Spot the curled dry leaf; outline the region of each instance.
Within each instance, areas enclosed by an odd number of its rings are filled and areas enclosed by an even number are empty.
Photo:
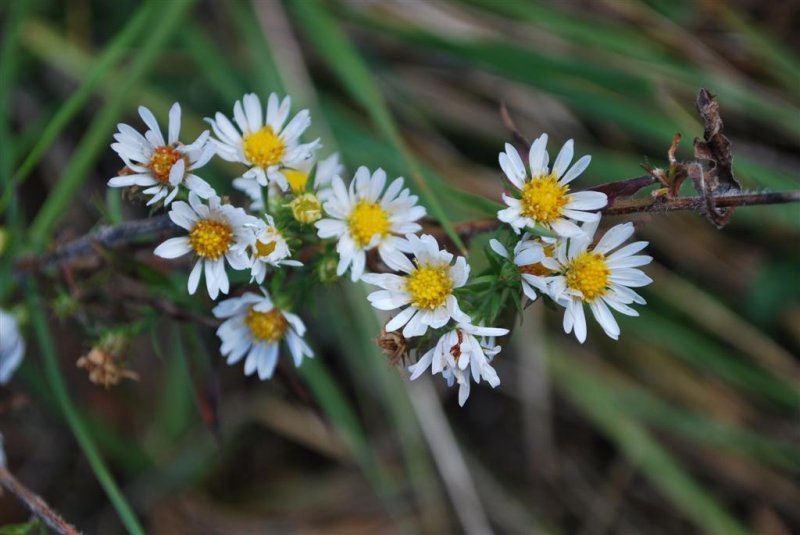
[[[719,106],[713,95],[706,88],[701,88],[696,99],[696,108],[704,122],[704,140],[694,139],[694,154],[697,159],[704,162],[708,162],[704,167],[699,164],[691,164],[687,166],[687,170],[698,192],[704,199],[704,212],[709,221],[719,228],[727,224],[733,213],[733,208],[718,209],[714,201],[715,195],[729,194],[741,191],[741,185],[733,174],[731,144],[727,137],[723,133],[723,124],[719,111]]]

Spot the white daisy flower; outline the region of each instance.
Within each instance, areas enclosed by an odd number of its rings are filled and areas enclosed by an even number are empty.
[[[492,239],[489,244],[491,249],[500,256],[513,262],[521,274],[521,283],[524,294],[532,301],[538,297],[536,291],[548,293],[548,286],[547,279],[543,278],[552,273],[549,269],[542,265],[542,260],[546,257],[553,256],[556,240],[552,238],[534,237],[526,232],[515,246],[512,259],[506,249],[497,239]]]
[[[227,204],[221,204],[220,197],[212,196],[208,201],[208,205],[202,203],[197,195],[190,193],[188,203],[181,201],[173,203],[169,216],[175,224],[189,231],[189,235],[168,239],[154,250],[154,255],[170,259],[179,257],[191,252],[196,256],[197,260],[188,278],[188,292],[194,295],[199,283],[201,271],[205,271],[206,285],[210,299],[216,299],[219,293],[227,294],[229,290],[229,282],[225,267],[225,259],[234,270],[241,270],[251,267],[245,248],[251,239],[252,229],[257,224],[258,219],[245,213],[243,209]]]
[[[617,340],[621,330],[608,307],[628,316],[639,316],[638,312],[629,306],[633,303],[646,304],[645,300],[632,289],[650,284],[652,279],[636,268],[650,263],[653,257],[636,254],[647,246],[648,242],[644,241],[633,242],[611,253],[633,235],[634,228],[631,222],[611,227],[594,247],[590,248],[598,222],[584,224],[585,235],[567,240],[560,240],[552,257],[544,257],[542,264],[556,274],[544,278],[548,281],[551,298],[565,308],[563,326],[566,333],[574,331],[576,337],[581,343],[585,342],[587,330],[584,312],[584,304],[588,304],[595,318],[608,336]]]
[[[314,152],[319,146],[319,140],[303,144],[299,143],[299,138],[311,123],[308,110],[299,111],[286,125],[292,100],[287,96],[281,102],[275,92],[269,96],[265,115],[259,98],[254,93],[244,95],[242,101],[236,101],[234,107],[234,119],[236,126],[219,111],[214,119],[206,118],[218,139],[212,140],[216,143],[218,155],[227,160],[247,164],[251,168],[243,174],[243,178],[255,179],[258,184],[265,187],[270,182],[275,182],[284,192],[288,187],[288,182],[282,170],[286,168],[298,169],[303,161],[312,158]]]
[[[469,395],[471,383],[470,376],[474,382],[478,383],[483,379],[494,388],[500,384],[499,377],[490,363],[494,356],[499,353],[500,347],[494,345],[494,337],[507,334],[509,329],[481,327],[459,322],[456,328],[442,335],[435,346],[428,351],[413,365],[408,368],[411,375],[409,380],[415,380],[430,367],[432,374],[442,373],[450,387],[455,382],[459,384],[459,405],[463,407]],[[476,336],[489,337],[479,341]]]
[[[275,267],[286,266],[303,266],[301,262],[289,259],[291,252],[287,242],[283,235],[275,226],[274,221],[271,215],[265,214],[266,221],[256,218],[248,245],[251,255],[251,280],[261,284],[265,277],[269,266]]]
[[[124,162],[131,174],[124,174],[110,179],[107,185],[111,187],[123,187],[138,186],[145,187],[144,194],[152,196],[146,205],[151,205],[163,199],[165,206],[170,204],[177,194],[181,183],[202,198],[208,198],[215,194],[213,188],[204,180],[192,173],[206,164],[214,155],[216,151],[214,144],[209,139],[209,131],[204,131],[192,144],[184,145],[179,142],[181,119],[181,109],[179,103],[174,103],[169,112],[168,132],[166,142],[152,112],[143,106],[139,106],[139,114],[149,129],[143,136],[128,124],[118,124],[118,131],[114,136],[115,142],[110,146]]]
[[[306,328],[302,320],[296,315],[275,306],[266,290],[261,288],[262,295],[251,292],[247,292],[240,297],[230,298],[220,302],[213,310],[214,317],[225,320],[216,331],[222,343],[220,353],[227,358],[227,363],[233,365],[246,356],[244,367],[244,375],[250,375],[257,371],[260,380],[269,379],[273,374],[277,364],[280,342],[284,341],[288,347],[296,367],[300,366],[304,356],[313,357],[313,352],[303,339]]]
[[[598,220],[600,216],[596,211],[606,206],[607,202],[606,194],[594,191],[581,191],[569,194],[569,183],[579,176],[589,165],[591,157],[587,155],[582,157],[570,168],[573,155],[573,140],[568,140],[561,149],[551,171],[549,167],[549,157],[546,147],[548,138],[547,134],[543,134],[532,143],[529,154],[530,177],[527,173],[523,162],[515,148],[509,144],[505,144],[505,151],[499,155],[500,166],[510,182],[520,191],[520,198],[503,195],[503,199],[508,208],[498,211],[498,219],[511,225],[515,232],[519,233],[523,228],[537,224],[552,230],[560,236],[569,237],[579,235],[582,231],[575,221],[589,222]]]
[[[430,235],[417,236],[410,233],[407,238],[410,251],[415,257],[413,263],[403,255],[398,270],[404,272],[405,276],[390,274],[367,274],[362,277],[365,282],[383,288],[370,294],[368,298],[373,307],[382,310],[404,309],[385,325],[386,332],[396,331],[403,327],[402,333],[405,338],[423,335],[429,327],[435,329],[443,327],[451,318],[458,322],[468,323],[471,319],[460,309],[453,291],[466,283],[470,269],[464,257],[459,256],[453,265],[453,255],[445,250],[440,250],[437,241]]]
[[[340,257],[336,275],[340,276],[350,269],[352,281],[357,281],[363,274],[366,262],[366,251],[376,248],[381,259],[388,267],[396,270],[409,263],[403,252],[410,252],[407,242],[400,236],[419,231],[421,227],[416,221],[426,215],[425,208],[416,204],[418,198],[403,187],[403,178],[396,178],[383,193],[386,180],[386,172],[379,168],[371,176],[368,169],[362,166],[357,171],[347,190],[339,176],[334,177],[332,183],[332,193],[323,206],[325,213],[329,216],[315,223],[320,238],[338,238],[337,251]]]
[[[10,314],[0,308],[0,384],[7,384],[22,361],[25,351],[25,344],[20,332],[16,319]]]

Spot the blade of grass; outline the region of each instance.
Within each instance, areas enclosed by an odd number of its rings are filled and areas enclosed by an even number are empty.
[[[687,438],[698,443],[710,445],[769,463],[779,468],[791,470],[800,468],[800,447],[784,439],[776,438],[742,427],[737,423],[724,421],[694,409],[686,408],[672,398],[668,401],[633,381],[624,373],[601,358],[581,361],[581,366],[599,382],[605,384],[614,397],[614,401],[619,411],[660,428],[666,433]],[[624,360],[647,359],[641,352],[634,349],[625,351]],[[644,368],[650,361],[644,360]],[[630,369],[624,366],[626,372]]]
[[[627,318],[619,318],[622,329],[630,328],[632,337],[648,342],[658,340],[660,345],[693,367],[706,370],[743,390],[791,411],[796,411],[800,406],[800,393],[791,383],[782,378],[775,377],[759,367],[755,367],[745,359],[737,358],[736,353],[727,349],[711,338],[666,317],[654,309],[636,320],[635,324]]]
[[[16,140],[11,134],[10,115],[11,97],[18,68],[18,59],[20,55],[17,52],[18,38],[24,22],[27,17],[31,2],[17,2],[12,5],[7,15],[0,51],[0,145],[4,153],[0,160],[0,188],[11,195],[16,196],[12,183],[12,165],[11,156],[14,152]],[[14,246],[16,242],[22,238],[22,222],[18,203],[13,203],[12,209],[8,215],[9,233],[8,241],[3,248],[10,248]],[[0,254],[0,304],[11,287],[13,262],[11,254]]]
[[[389,144],[377,139],[341,106],[325,101],[320,109],[328,119],[335,136],[340,141],[343,153],[348,160],[361,162],[369,167],[382,167],[390,173],[400,174],[404,164],[402,156]],[[431,177],[430,184],[444,201],[444,205],[450,207],[449,201],[456,200],[460,204],[472,209],[479,215],[494,215],[502,205],[491,200],[462,190],[449,184],[435,174],[433,170],[420,164],[420,171],[423,175]]]
[[[38,136],[38,141],[31,150],[14,175],[14,186],[22,184],[40,160],[42,156],[51,144],[67,125],[84,107],[92,96],[103,77],[119,63],[132,44],[148,26],[158,9],[158,2],[150,1],[141,6],[133,15],[127,24],[108,45],[104,46],[103,53],[99,56],[90,72],[83,78],[79,87],[61,105]],[[10,189],[6,189],[0,199],[0,214],[4,213],[11,198]]]
[[[350,314],[339,319],[336,331],[340,338],[341,347],[348,348],[345,355],[349,362],[355,379],[378,396],[389,415],[402,451],[410,483],[420,507],[425,531],[440,532],[445,529],[436,511],[443,502],[440,486],[431,477],[436,472],[427,451],[419,419],[415,415],[409,396],[409,392],[394,369],[386,365],[386,359],[373,341],[376,333],[380,332],[380,325],[372,308],[368,304],[363,286],[348,286],[344,293],[344,299]]]
[[[26,23],[21,36],[21,43],[25,49],[65,75],[79,81],[90,72],[95,58],[88,52],[68,40],[51,26],[37,19]],[[139,104],[146,106],[157,116],[165,116],[175,99],[152,86],[136,86],[126,97],[127,105],[133,109]],[[126,75],[127,69],[111,69],[95,90],[98,96],[108,99],[114,98],[118,93],[118,87],[127,80]],[[201,119],[186,109],[182,112],[181,131],[186,134],[187,138],[198,135],[208,127]]]
[[[370,445],[365,433],[350,405],[325,366],[319,358],[307,359],[301,367],[297,369],[297,373],[309,387],[313,393],[316,401],[330,419],[336,429],[340,432],[370,481],[380,494],[385,495],[389,488],[389,476],[375,457],[374,450]]]
[[[466,249],[425,177],[420,171],[417,163],[403,140],[378,88],[364,62],[337,22],[328,12],[322,3],[317,0],[290,3],[289,8],[297,20],[297,24],[336,75],[350,94],[368,113],[370,117],[381,132],[403,156],[406,166],[424,201],[434,217],[438,220],[447,234],[462,251]]]
[[[130,506],[107,468],[93,439],[78,409],[73,403],[59,369],[57,352],[44,314],[44,306],[34,281],[30,279],[26,285],[26,293],[31,320],[42,355],[45,375],[73,434],[80,446],[96,477],[119,516],[126,529],[133,534],[145,534]]]
[[[497,74],[509,80],[517,80],[556,96],[561,100],[598,121],[611,121],[637,133],[641,137],[654,142],[670,138],[679,125],[675,120],[665,120],[666,113],[656,111],[663,107],[657,90],[661,85],[680,83],[682,90],[690,96],[700,86],[711,87],[729,107],[735,104],[737,110],[771,128],[777,128],[796,139],[800,136],[800,128],[783,107],[772,105],[763,98],[733,84],[724,76],[711,76],[698,67],[684,61],[679,68],[667,68],[654,62],[649,68],[658,69],[657,73],[641,73],[641,63],[634,63],[627,69],[641,77],[655,79],[637,97],[636,102],[615,87],[609,85],[607,79],[595,77],[593,66],[602,61],[607,63],[606,68],[611,70],[616,61],[609,58],[579,59],[569,56],[553,57],[551,52],[544,53],[532,45],[494,38],[474,40],[442,34],[355,12],[351,19],[370,29],[392,37],[430,53],[432,49],[443,51],[473,68],[477,67]]]
[[[137,82],[143,79],[158,57],[160,50],[179,28],[184,15],[195,0],[176,0],[160,4],[160,17],[151,26],[149,37],[138,51],[119,86],[116,94],[108,100],[81,140],[72,158],[32,223],[29,235],[33,247],[40,249],[45,246],[50,233],[63,215],[80,187],[90,174],[90,169],[110,138],[114,126],[127,103],[128,98]]]
[[[677,507],[688,515],[702,529],[711,533],[719,533],[744,535],[751,532],[723,508],[721,504],[687,473],[680,463],[643,428],[634,421],[621,417],[612,392],[604,384],[599,382],[576,361],[552,346],[548,352],[548,363],[556,383],[566,396],[619,447],[622,451]]]
[[[620,70],[651,81],[658,86],[680,86],[690,95],[700,86],[711,87],[726,104],[726,108],[734,109],[766,124],[774,123],[796,136],[799,132],[796,123],[787,112],[787,106],[794,106],[789,102],[781,99],[773,93],[772,98],[763,97],[768,88],[754,85],[740,77],[676,56],[641,29],[634,29],[629,25],[585,18],[581,14],[534,3],[510,2],[493,2],[489,0],[467,0],[481,8],[511,19],[516,22],[524,21],[539,31],[550,33],[564,38],[568,44],[579,44],[568,49],[568,55],[579,55],[611,69]],[[762,50],[765,54],[781,56],[775,63],[786,65],[791,63],[791,56],[770,50]],[[742,29],[746,36],[753,30],[748,24],[746,29]],[[782,72],[772,71],[777,78],[784,76]],[[724,6],[716,6],[721,12],[726,13]]]
[[[246,69],[251,75],[259,92],[266,95],[272,92],[285,92],[285,87],[281,78],[274,60],[273,53],[265,40],[256,18],[249,3],[243,2],[226,2],[225,6],[232,21],[243,40],[247,51],[250,56],[250,68]]]
[[[192,55],[198,68],[206,72],[206,79],[207,83],[213,84],[215,88],[224,99],[232,103],[243,94],[243,83],[238,76],[238,72],[231,67],[229,58],[225,57],[220,50],[220,46],[209,38],[202,27],[193,22],[186,26],[180,35],[188,53]]]

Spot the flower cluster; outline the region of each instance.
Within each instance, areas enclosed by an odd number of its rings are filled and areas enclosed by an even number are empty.
[[[390,345],[419,356],[408,369],[412,381],[428,370],[445,378],[448,385],[458,384],[458,404],[466,403],[472,382],[499,386],[500,380],[492,364],[501,349],[495,338],[509,333],[509,329],[496,326],[503,311],[526,297],[532,301],[542,294],[564,309],[564,330],[584,342],[587,332],[584,303],[609,336],[616,339],[621,331],[610,310],[636,316],[629,304],[645,302],[633,289],[651,282],[638,268],[651,260],[639,254],[646,242],[621,245],[634,233],[631,223],[615,226],[594,244],[594,237],[607,196],[597,191],[571,191],[571,184],[589,166],[589,155],[573,163],[573,141],[565,143],[550,169],[546,133],[530,147],[527,167],[511,144],[500,154],[499,163],[515,193],[502,195],[507,207],[496,215],[513,233],[502,227],[489,243],[495,259],[487,273],[471,280],[468,260],[443,248],[432,233],[424,234],[420,222],[427,212],[401,178],[390,179],[384,170],[359,167],[348,184],[342,177],[345,171],[336,153],[319,160],[320,140],[302,141],[311,120],[306,109],[290,117],[291,100],[271,94],[264,105],[256,95],[248,94],[234,104],[232,119],[220,112],[207,120],[213,135],[206,130],[189,144],[181,143],[181,111],[178,104],[171,106],[166,140],[153,114],[143,106],[138,111],[147,129],[143,134],[121,123],[112,146],[126,165],[108,184],[112,187],[126,187],[147,197],[147,204],[168,209],[169,218],[184,232],[159,244],[153,253],[165,259],[192,258],[187,280],[188,294],[195,294],[203,276],[207,293],[212,300],[230,292],[232,283],[251,284],[213,306],[213,315],[222,322],[217,329],[222,354],[230,365],[243,361],[245,374],[267,379],[274,374],[282,347],[286,346],[296,367],[313,354],[302,318],[290,311],[303,301],[308,286],[344,276],[377,287],[367,298],[375,309],[393,313],[383,332],[397,342]],[[215,156],[242,166],[241,174],[230,182],[234,191],[220,192],[196,173]],[[242,207],[231,202],[226,194],[243,194]],[[243,270],[244,280],[233,274]]]
[[[556,236],[544,237],[525,232],[513,247],[513,256],[499,240],[491,239],[490,246],[494,252],[512,264],[518,272],[523,292],[531,300],[537,299],[537,290],[564,309],[563,328],[566,333],[573,332],[581,344],[586,340],[587,332],[584,305],[588,306],[594,317],[609,337],[617,340],[621,330],[610,309],[629,316],[638,316],[638,312],[628,305],[646,303],[634,289],[648,284],[653,281],[637,268],[650,263],[652,257],[637,254],[648,245],[643,240],[619,247],[633,235],[634,229],[630,222],[614,226],[597,242],[595,236],[600,220],[599,212],[607,203],[606,194],[594,191],[570,192],[569,184],[589,166],[590,156],[583,156],[570,168],[573,152],[573,140],[567,141],[559,152],[552,169],[548,168],[547,135],[543,134],[533,142],[529,154],[530,170],[526,170],[516,149],[509,144],[499,158],[500,165],[508,179],[520,193],[519,198],[503,195],[507,208],[498,212],[498,219],[509,224],[516,234],[527,227],[534,233],[537,225],[551,230]]]

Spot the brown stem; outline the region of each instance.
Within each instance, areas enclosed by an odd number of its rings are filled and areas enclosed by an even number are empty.
[[[605,215],[624,215],[638,213],[650,213],[700,209],[705,201],[701,196],[671,198],[663,197],[630,198],[618,199],[600,211]],[[796,202],[800,202],[800,191],[785,192],[747,193],[724,195],[715,197],[715,205],[721,208],[730,207],[781,204]],[[487,218],[456,224],[455,229],[462,238],[469,238],[478,234],[491,231],[503,224],[495,218]],[[425,229],[430,232],[436,234],[441,232],[437,229]]]
[[[132,242],[146,235],[156,233],[173,234],[179,228],[164,214],[149,219],[126,222],[116,226],[103,228],[60,246],[52,252],[37,256],[28,256],[17,259],[14,266],[14,275],[20,275],[25,272],[40,270],[49,266],[67,262],[74,258],[92,255],[99,249],[112,249]],[[605,215],[619,215],[701,209],[705,200],[700,196],[671,198],[664,196],[653,196],[640,198],[614,198],[611,204],[600,211]],[[784,192],[742,193],[714,196],[715,206],[720,208],[731,207],[777,204],[800,202],[800,191]],[[455,229],[461,238],[466,238],[493,230],[501,224],[495,217],[456,224]],[[444,237],[446,235],[437,227],[428,227],[425,232]]]
[[[23,502],[33,514],[44,522],[49,528],[58,533],[64,535],[79,535],[78,530],[70,524],[65,521],[61,516],[52,510],[45,501],[26,487],[9,472],[5,466],[0,465],[0,485],[13,494]]]
[[[659,212],[700,209],[705,201],[702,197],[696,196],[694,197],[682,197],[668,198],[654,197],[635,199],[621,199],[601,211],[606,215],[620,215],[636,213]],[[724,195],[714,197],[715,205],[720,208],[729,207],[781,204],[796,202],[800,202],[800,191],[787,192],[743,193]]]

